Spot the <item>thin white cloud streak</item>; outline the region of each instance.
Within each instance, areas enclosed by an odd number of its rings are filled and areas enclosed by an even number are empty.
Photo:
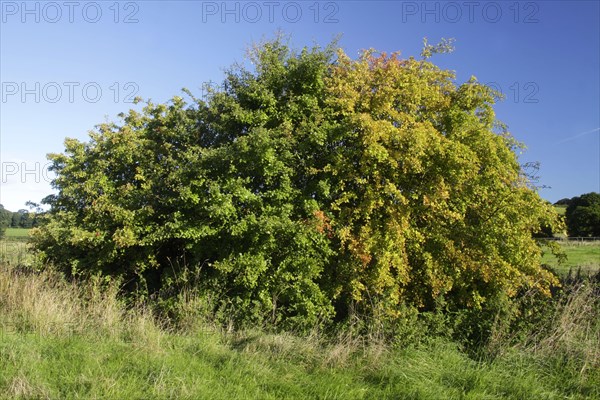
[[[588,135],[592,133],[600,131],[600,127],[592,130],[580,133],[562,140],[555,143],[556,144],[560,144],[571,141],[583,136]]]

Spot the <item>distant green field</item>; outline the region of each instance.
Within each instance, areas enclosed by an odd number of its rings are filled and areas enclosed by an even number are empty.
[[[556,269],[559,273],[568,273],[569,269],[581,267],[583,271],[595,271],[600,270],[600,242],[590,242],[578,243],[569,242],[560,244],[567,256],[567,261],[563,264],[559,266],[556,259],[548,251],[548,249],[544,249],[545,253],[543,257],[542,262],[551,266]]]
[[[559,215],[565,215],[567,206],[563,205],[556,205],[554,206]]]
[[[28,237],[29,231],[30,233],[30,229],[18,228],[7,228],[6,233],[5,232],[7,238],[14,237],[24,238]]]

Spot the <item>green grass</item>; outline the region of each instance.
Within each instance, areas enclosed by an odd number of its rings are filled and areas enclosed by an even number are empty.
[[[88,283],[81,285],[70,284],[50,273],[30,274],[15,273],[11,266],[30,263],[26,242],[13,240],[14,235],[0,242],[0,399],[48,398],[53,399],[98,398],[164,399],[441,399],[600,399],[600,329],[579,322],[590,312],[585,307],[589,300],[574,304],[571,313],[580,312],[580,316],[561,323],[565,328],[537,342],[533,349],[521,346],[504,346],[495,359],[474,360],[449,340],[433,339],[421,344],[399,349],[377,341],[368,342],[343,337],[337,340],[253,331],[230,333],[220,330],[193,314],[183,330],[168,329],[144,309],[127,310],[116,295],[117,289]],[[571,265],[591,265],[600,255],[600,244],[563,244]],[[189,309],[199,308],[191,301]]]
[[[567,207],[566,205],[556,205],[554,206],[559,215],[565,215]]]
[[[6,238],[27,238],[29,234],[30,230],[31,229],[17,228],[7,228],[5,234]]]
[[[15,266],[16,265],[22,265],[31,263],[32,260],[32,256],[27,247],[27,244],[25,240],[19,240],[22,238],[13,239],[15,238],[5,237],[0,242],[0,263],[4,263]]]
[[[16,273],[9,267],[0,264],[0,398],[28,398],[73,399],[77,398],[178,399],[562,399],[600,399],[600,356],[595,351],[600,348],[597,326],[585,325],[589,296],[573,302],[570,313],[579,312],[576,318],[566,318],[563,331],[559,329],[533,349],[506,345],[495,359],[476,361],[468,357],[456,344],[440,339],[431,339],[427,343],[400,349],[374,340],[368,341],[345,337],[334,340],[324,340],[316,335],[302,338],[289,334],[270,334],[259,330],[231,333],[214,328],[210,323],[198,319],[185,330],[166,329],[148,312],[141,308],[126,310],[116,295],[118,288],[90,283],[71,285],[52,273],[29,274]]]
[[[548,249],[544,249],[545,253],[542,259],[542,262],[549,265],[562,274],[566,274],[571,269],[576,269],[580,268],[584,271],[594,272],[600,270],[600,242],[559,242],[567,257],[566,263],[559,265],[557,259],[550,254]]]
[[[435,343],[426,348],[396,351],[375,364],[357,360],[346,366],[322,367],[309,361],[304,363],[289,356],[277,354],[277,350],[266,348],[259,351],[233,347],[216,335],[181,336],[164,334],[155,338],[153,343],[130,342],[109,337],[69,336],[42,336],[30,333],[5,333],[0,346],[0,389],[11,398],[111,398],[144,399],[162,398],[185,399],[412,399],[532,399],[587,398],[600,394],[590,383],[583,384],[548,374],[548,370],[534,359],[514,353],[490,363],[475,362],[457,350],[452,344]]]

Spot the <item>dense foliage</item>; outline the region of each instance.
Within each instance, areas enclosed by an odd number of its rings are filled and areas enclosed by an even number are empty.
[[[596,237],[600,237],[600,193],[591,192],[568,200],[568,205],[565,214],[567,227],[569,236],[582,237],[586,237],[591,236]]]
[[[8,209],[7,211],[1,203],[0,206],[0,237],[1,239],[4,235],[7,227],[9,227],[11,223],[12,214]]]
[[[528,288],[546,292],[556,281],[554,275],[540,266],[540,248],[531,235],[547,225],[561,230],[553,207],[541,200],[520,167],[514,150],[519,146],[495,118],[493,107],[497,93],[473,79],[457,85],[453,72],[439,69],[427,57],[443,48],[426,46],[422,60],[364,51],[354,60],[333,46],[293,51],[279,39],[256,48],[252,53],[253,70],[238,66],[227,71],[223,92],[213,93],[207,102],[193,98],[191,106],[178,96],[167,104],[147,103],[142,112],[129,111],[121,123],[102,123],[86,142],[67,138],[64,153],[50,155],[57,193],[44,201],[51,206],[43,226],[34,230],[34,244],[42,261],[52,263],[70,275],[101,274],[121,278],[128,289],[140,294],[167,293],[179,282],[192,279],[198,290],[218,300],[215,306],[239,311],[238,321],[266,322],[298,328],[361,314],[392,321],[409,309],[430,310],[443,303],[446,308],[479,310]]]
[[[29,229],[38,225],[38,217],[37,213],[29,211],[25,209],[21,209],[11,213],[11,220],[10,227],[15,228],[22,228]]]

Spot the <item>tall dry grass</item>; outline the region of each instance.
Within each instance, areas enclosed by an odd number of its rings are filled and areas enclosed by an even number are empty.
[[[118,288],[115,284],[103,282],[99,279],[82,282],[68,282],[59,274],[49,270],[41,272],[26,271],[14,268],[5,264],[0,264],[0,322],[4,330],[14,330],[18,332],[29,332],[41,335],[87,335],[142,340],[149,343],[158,340],[161,333],[160,327],[149,310],[141,306],[128,309],[118,297]]]
[[[600,369],[600,285],[589,281],[578,283],[571,287],[563,302],[558,303],[551,320],[550,329],[532,334],[530,350],[543,358],[559,358],[566,362],[578,366],[582,375],[590,371],[597,373]]]
[[[68,282],[58,273],[48,270],[37,273],[16,268],[0,263],[0,327],[5,330],[12,330],[22,333],[33,333],[44,336],[56,336],[65,337],[74,335],[95,338],[123,340],[148,349],[160,350],[160,344],[169,333],[190,336],[206,333],[219,337],[221,343],[235,348],[247,354],[265,353],[277,359],[288,359],[319,367],[331,368],[349,366],[359,357],[367,357],[371,364],[377,364],[390,351],[384,341],[359,335],[342,332],[333,339],[318,332],[302,337],[289,333],[270,334],[262,330],[230,331],[210,321],[208,299],[186,290],[177,302],[178,313],[176,326],[160,320],[145,306],[127,307],[118,296],[119,288],[116,284],[96,279],[87,280],[83,282]]]

